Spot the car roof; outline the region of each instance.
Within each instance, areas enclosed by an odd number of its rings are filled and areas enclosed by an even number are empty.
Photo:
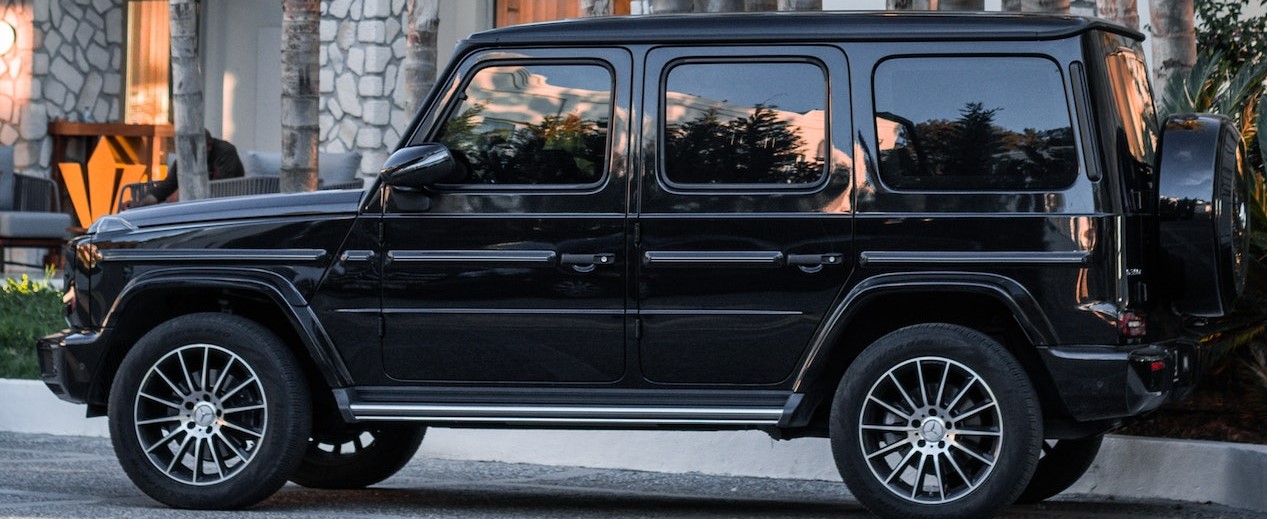
[[[890,12],[782,12],[703,14],[675,14],[582,18],[511,26],[475,33],[464,41],[464,45],[481,47],[490,45],[679,43],[874,41],[984,40],[1048,40],[1064,38],[1099,29],[1142,40],[1144,34],[1101,19],[1062,15],[1043,15],[1012,13]]]

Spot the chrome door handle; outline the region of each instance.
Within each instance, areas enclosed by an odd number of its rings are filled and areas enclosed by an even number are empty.
[[[786,261],[788,266],[796,266],[809,267],[838,265],[843,263],[843,254],[835,253],[827,254],[790,254],[786,256]]]
[[[565,253],[560,256],[560,263],[563,265],[568,265],[580,267],[602,265],[610,265],[615,263],[616,255],[613,253],[577,254]]]

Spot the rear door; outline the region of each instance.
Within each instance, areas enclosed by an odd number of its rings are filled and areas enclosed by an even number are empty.
[[[644,147],[636,230],[638,305],[641,372],[651,382],[768,385],[785,383],[848,275],[851,246],[851,159],[847,64],[838,48],[815,46],[765,47],[661,48],[650,51],[644,85]]]

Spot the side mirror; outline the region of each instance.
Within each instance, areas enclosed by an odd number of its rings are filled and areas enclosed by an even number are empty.
[[[442,144],[429,143],[402,148],[393,153],[383,165],[380,174],[388,186],[408,191],[416,191],[441,183],[458,181],[461,177],[461,173],[455,162],[452,153]]]

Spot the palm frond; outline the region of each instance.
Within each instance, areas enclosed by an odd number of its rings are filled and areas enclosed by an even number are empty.
[[[1208,54],[1202,53],[1198,58],[1191,70],[1185,75],[1176,78],[1168,83],[1165,90],[1161,106],[1164,117],[1173,114],[1210,111],[1213,107],[1213,102],[1216,96],[1214,91],[1220,62],[1224,59],[1220,53]]]

